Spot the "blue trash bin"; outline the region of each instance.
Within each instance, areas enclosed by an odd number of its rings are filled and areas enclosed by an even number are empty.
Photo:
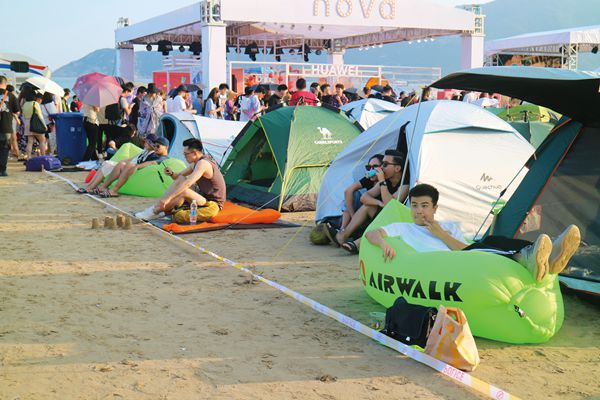
[[[50,114],[55,123],[55,127],[57,143],[58,157],[63,165],[74,165],[82,161],[86,149],[87,141],[85,132],[83,126],[83,114],[79,113],[65,112],[67,113]]]

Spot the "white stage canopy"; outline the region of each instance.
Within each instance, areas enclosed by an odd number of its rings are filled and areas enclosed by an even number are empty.
[[[542,32],[530,33],[496,40],[490,41],[485,43],[485,56],[491,59],[493,56],[501,54],[544,56],[556,56],[562,58],[562,67],[573,69],[577,69],[577,54],[584,52],[597,52],[600,45],[600,25],[580,27]],[[492,60],[489,64],[496,65]]]
[[[181,45],[196,44],[197,52],[205,55],[202,59],[203,82],[206,87],[213,87],[214,83],[225,81],[218,71],[225,70],[227,48],[253,46],[271,50],[274,58],[284,49],[304,49],[306,45],[312,51],[328,51],[331,64],[343,64],[343,52],[347,49],[406,41],[431,39],[442,36],[462,35],[461,66],[465,68],[481,66],[483,61],[484,16],[479,5],[491,0],[451,1],[452,6],[441,0],[255,0],[251,1],[229,0],[205,0],[145,21],[130,25],[127,19],[121,19],[121,27],[115,31],[115,39],[119,52],[120,75],[129,78],[133,73],[133,45],[157,45],[161,41],[168,41],[175,51]]]
[[[367,44],[377,44],[470,33],[475,30],[473,13],[465,10],[442,5],[438,3],[414,0],[304,0],[291,2],[276,0],[258,0],[246,2],[231,0],[220,0],[219,20],[227,24],[227,42],[232,46],[239,44],[243,46],[254,41],[278,41],[285,47],[298,45],[286,42],[301,39],[313,41],[314,47],[319,49],[319,41],[339,39],[343,48],[352,48]],[[155,44],[160,40],[170,40],[174,45],[187,44],[198,40],[201,35],[202,13],[203,3],[197,3],[151,19],[117,29],[115,35],[116,43]],[[470,4],[483,2],[473,0]]]

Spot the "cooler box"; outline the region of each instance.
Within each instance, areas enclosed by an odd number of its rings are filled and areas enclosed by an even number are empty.
[[[81,162],[85,153],[87,143],[86,136],[83,126],[83,113],[77,113],[68,112],[66,113],[50,114],[55,123],[57,144],[58,156],[63,165],[73,165]]]

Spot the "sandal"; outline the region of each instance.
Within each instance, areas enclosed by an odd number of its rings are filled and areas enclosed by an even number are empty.
[[[109,190],[106,190],[100,193],[99,192],[99,196],[103,198],[110,198],[119,197],[119,195],[117,193],[116,195],[111,193]]]
[[[341,248],[347,251],[352,254],[357,254],[360,252],[359,251],[358,247],[354,241],[350,240],[345,242],[341,245]]]
[[[331,225],[330,223],[326,223],[325,226],[325,234],[336,247],[340,247],[340,243],[338,241],[336,237],[338,230]]]
[[[81,188],[77,188],[76,193],[79,194],[84,194],[88,193],[87,189]]]

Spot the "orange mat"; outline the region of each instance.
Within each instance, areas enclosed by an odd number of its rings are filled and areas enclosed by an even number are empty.
[[[216,216],[212,218],[210,222],[205,222],[193,225],[183,225],[175,223],[165,224],[161,225],[161,228],[168,232],[177,233],[187,233],[223,229],[233,225],[264,225],[275,224],[281,216],[281,212],[271,209],[255,210],[226,201],[222,210]]]

